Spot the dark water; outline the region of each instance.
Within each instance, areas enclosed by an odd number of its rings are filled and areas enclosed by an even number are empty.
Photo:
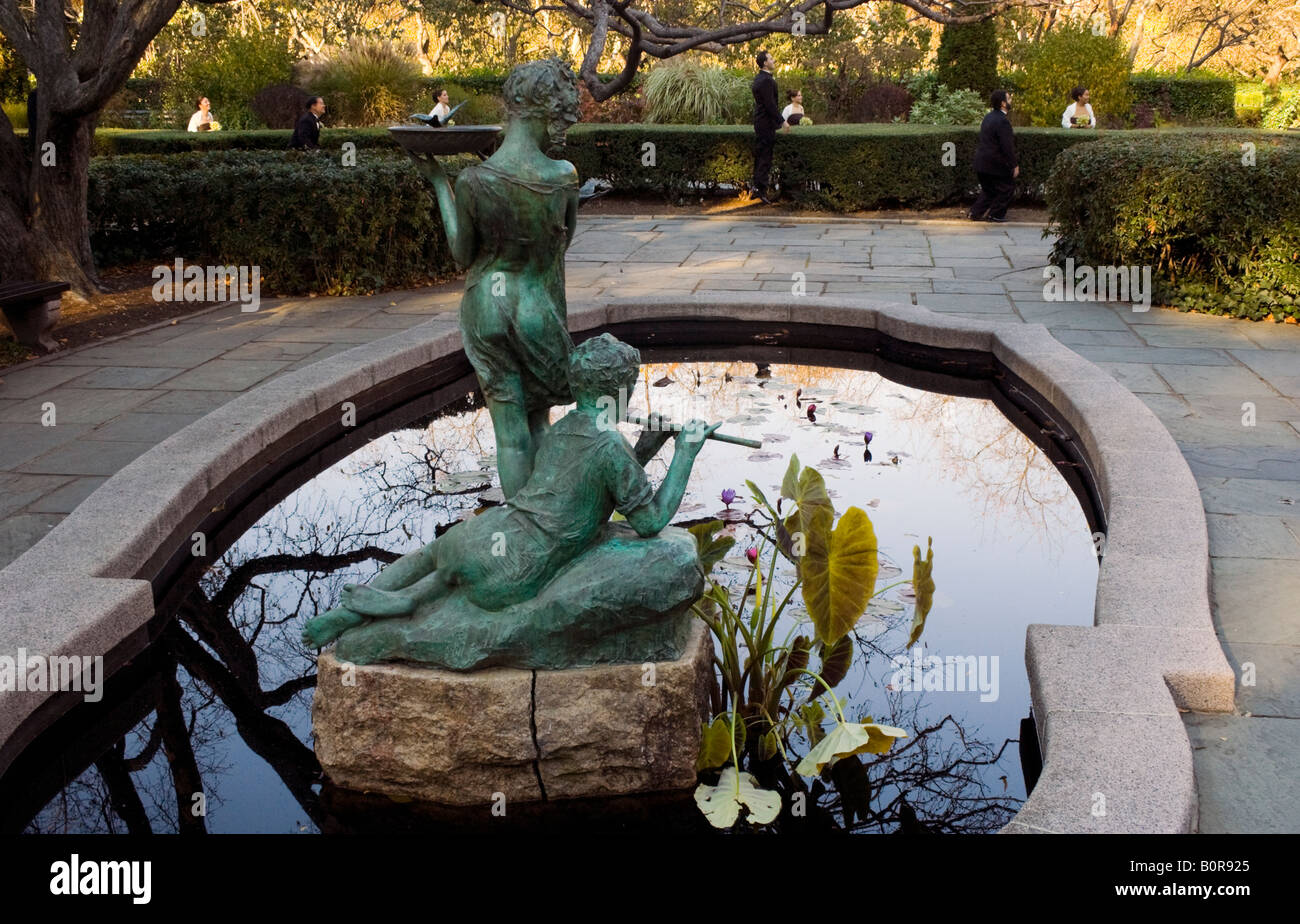
[[[839,689],[850,722],[867,715],[911,732],[892,754],[867,766],[870,809],[855,816],[855,830],[989,831],[1004,825],[1026,795],[1018,740],[1030,700],[1022,653],[1029,623],[1090,624],[1097,571],[1090,530],[1079,501],[1049,457],[987,400],[921,391],[864,371],[823,367],[683,362],[648,365],[631,406],[681,419],[726,420],[722,431],[764,441],[760,451],[710,442],[702,453],[676,522],[685,524],[728,513],[719,495],[732,488],[737,544],[714,578],[743,587],[749,568],[742,551],[755,542],[745,478],[775,497],[792,452],[824,475],[838,513],[857,505],[873,520],[881,554],[880,588],[910,578],[913,546],[934,539],[936,597],[920,647],[906,656],[974,659],[983,690],[906,689],[913,663],[898,673],[914,602],[905,583],[876,598],[856,631],[860,654]],[[303,471],[300,486],[238,537],[192,589],[157,643],[116,681],[134,691],[94,724],[100,735],[53,730],[42,744],[48,757],[3,781],[10,805],[4,826],[35,832],[171,831],[276,832],[501,827],[485,810],[466,815],[323,788],[309,737],[315,656],[297,641],[303,621],[333,605],[344,583],[368,580],[383,563],[417,547],[475,508],[494,482],[492,429],[486,413],[468,394],[427,423],[381,436],[319,474]],[[511,818],[517,824],[707,829],[688,795],[521,808]],[[845,821],[835,783],[815,787],[817,824],[841,827]],[[671,445],[648,469],[653,481],[665,473]],[[782,630],[800,631],[797,593]],[[791,578],[778,572],[777,591],[783,595]],[[943,678],[921,660],[922,677]],[[868,462],[863,431],[873,432]]]

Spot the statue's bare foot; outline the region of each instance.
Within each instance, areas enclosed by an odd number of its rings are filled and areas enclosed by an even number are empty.
[[[364,623],[365,619],[356,613],[343,608],[335,608],[308,621],[302,631],[301,637],[304,645],[318,650],[338,638],[345,631]]]
[[[362,585],[347,584],[341,595],[341,604],[351,611],[370,617],[393,617],[408,616],[415,611],[415,602],[412,597],[401,592],[379,590]]]

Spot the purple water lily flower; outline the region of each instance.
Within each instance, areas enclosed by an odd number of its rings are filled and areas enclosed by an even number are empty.
[[[864,440],[865,444],[870,444],[875,434],[871,431],[864,431]]]
[[[731,503],[735,501],[737,493],[734,489],[724,489],[721,493],[721,499],[725,506],[729,509]]]

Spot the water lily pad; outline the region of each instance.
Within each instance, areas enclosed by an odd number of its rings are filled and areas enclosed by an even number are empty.
[[[775,460],[782,458],[782,454],[769,452],[757,452],[750,455],[747,460],[751,462],[763,462]]]
[[[820,461],[817,466],[821,469],[847,469],[851,467],[851,463],[845,459],[826,458]]]
[[[790,437],[786,434],[776,433],[763,433],[762,438],[764,442],[781,442],[788,441]]]

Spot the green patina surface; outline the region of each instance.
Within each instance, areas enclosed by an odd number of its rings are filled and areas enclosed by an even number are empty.
[[[454,186],[435,157],[410,155],[435,190],[452,252],[468,273],[460,311],[460,328],[492,419],[505,504],[487,509],[383,569],[368,585],[347,585],[337,607],[307,623],[302,639],[314,648],[338,641],[337,657],[359,664],[403,660],[456,670],[501,666],[555,669],[583,665],[678,658],[690,623],[686,610],[702,591],[702,575],[693,538],[682,530],[666,530],[681,501],[696,455],[715,428],[696,421],[681,429],[650,428],[631,446],[617,430],[617,414],[638,379],[639,352],[606,334],[574,347],[565,327],[564,256],[576,223],[577,175],[571,163],[550,158],[577,117],[577,81],[567,67],[554,60],[522,65],[506,81],[507,130],[501,148],[484,163],[465,169]],[[671,437],[677,441],[669,471],[656,491],[643,468]],[[550,426],[550,409],[574,401],[578,406]],[[615,510],[626,519],[626,526],[609,523]]]

